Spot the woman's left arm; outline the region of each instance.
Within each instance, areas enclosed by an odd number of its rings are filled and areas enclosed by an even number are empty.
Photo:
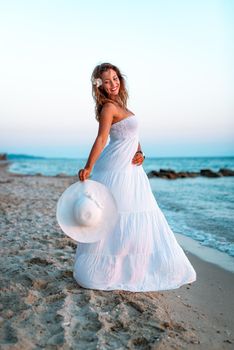
[[[143,152],[142,151],[141,146],[139,141],[137,150],[132,160],[132,163],[137,165],[141,165],[143,162],[145,158],[145,156]]]

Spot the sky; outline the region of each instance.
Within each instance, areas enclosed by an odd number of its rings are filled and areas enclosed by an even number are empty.
[[[128,107],[138,118],[140,133],[140,143],[147,157],[206,156],[234,156],[234,1],[230,0],[119,0],[115,2],[103,0],[94,1],[66,0],[54,0],[26,1],[0,0],[0,152],[56,157],[86,158],[89,153],[97,134],[98,124],[95,117],[90,78],[95,66],[103,62],[109,62],[119,67],[126,79],[129,96]]]

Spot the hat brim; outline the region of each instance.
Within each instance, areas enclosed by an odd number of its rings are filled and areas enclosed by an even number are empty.
[[[79,242],[89,243],[96,242],[106,237],[106,235],[113,230],[118,216],[117,205],[114,196],[108,188],[99,182],[91,180],[86,180],[84,181],[78,181],[67,188],[60,197],[57,203],[56,217],[59,224],[64,233],[73,239]],[[75,202],[86,192],[90,192],[96,197],[103,206],[102,213],[102,219],[100,223],[94,227],[80,226],[76,223],[73,212]]]

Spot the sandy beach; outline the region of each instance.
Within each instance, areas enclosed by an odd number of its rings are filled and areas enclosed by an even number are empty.
[[[0,166],[0,189],[1,281],[0,320],[1,328],[0,349],[76,349],[80,350],[109,349],[234,349],[234,274],[215,265],[204,261],[185,250],[197,273],[197,281],[174,290],[159,292],[135,293],[123,291],[113,291],[109,292],[84,289],[77,284],[72,274],[76,243],[64,235],[56,220],[56,207],[58,198],[67,187],[77,181],[77,177],[59,176],[55,177],[20,175],[8,173],[6,166]]]

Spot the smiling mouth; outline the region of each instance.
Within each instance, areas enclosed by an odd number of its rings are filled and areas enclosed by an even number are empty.
[[[118,88],[118,86],[113,89],[110,90],[112,91],[116,91]]]

